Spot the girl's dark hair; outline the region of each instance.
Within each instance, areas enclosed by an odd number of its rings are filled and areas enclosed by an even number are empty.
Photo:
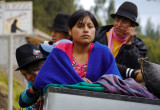
[[[39,70],[45,61],[45,59],[41,59],[43,60],[39,60],[31,63],[23,67],[21,70],[25,70],[30,73],[34,73],[34,70]]]
[[[86,17],[90,17],[90,18],[94,25],[95,29],[99,28],[98,27],[98,23],[96,19],[92,13],[88,11],[84,10],[79,10],[75,12],[71,15],[71,16],[68,21],[68,28],[71,29],[75,26],[78,21],[81,22],[83,22],[83,19]]]

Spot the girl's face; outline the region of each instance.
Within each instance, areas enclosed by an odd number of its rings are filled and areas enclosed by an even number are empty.
[[[21,70],[22,75],[24,76],[26,80],[31,82],[34,83],[37,73],[38,75],[39,69],[35,70],[34,69],[34,73],[29,73],[29,72],[25,70]]]
[[[60,40],[63,39],[67,39],[67,35],[64,33],[60,31],[55,30],[53,29],[51,33],[53,43],[55,43]]]
[[[69,35],[73,37],[74,44],[75,43],[81,44],[85,45],[83,44],[88,44],[92,42],[93,41],[95,36],[95,32],[96,30],[94,25],[90,18],[91,17],[86,17],[82,20],[84,21],[79,22],[79,21],[76,23],[72,29],[69,29]]]

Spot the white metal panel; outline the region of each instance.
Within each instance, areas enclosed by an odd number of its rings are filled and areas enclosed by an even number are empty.
[[[160,110],[160,100],[156,99],[150,99],[141,97],[137,97],[124,95],[113,94],[109,93],[97,92],[93,91],[81,90],[65,88],[51,86],[47,88],[47,92],[45,95],[44,101],[43,110]]]
[[[91,97],[75,95],[67,94],[53,93],[49,93],[47,99],[48,97],[48,104],[45,106],[47,106],[45,110],[160,110],[160,106],[158,105],[147,104],[134,102],[125,101],[119,100],[107,99]]]
[[[9,36],[4,36],[6,37],[0,37],[0,65],[6,67],[8,64],[9,55],[8,51],[9,47],[8,48],[9,42]],[[13,50],[12,52],[13,58],[13,64],[14,66],[18,64],[17,63],[15,55],[16,48],[17,48],[22,45],[27,43],[26,38],[25,36],[19,36],[15,37],[14,35],[13,42],[13,48],[12,46]]]

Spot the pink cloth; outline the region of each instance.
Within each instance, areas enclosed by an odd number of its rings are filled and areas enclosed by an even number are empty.
[[[77,60],[73,57],[73,42],[72,44],[72,48],[69,48],[72,50],[68,50],[72,52],[68,55],[72,63],[72,65],[74,69],[79,75],[81,77],[85,77],[87,72],[88,61],[83,64],[79,64]],[[88,54],[88,58],[89,60],[89,56],[94,44],[90,44],[90,48]]]
[[[113,39],[118,42],[121,42],[122,43],[120,47],[127,42],[125,42],[125,38],[126,36],[125,35],[121,36],[117,36],[114,31],[114,27],[112,27],[109,32],[108,39],[108,47],[112,53],[113,45]]]
[[[66,51],[66,53],[69,57],[71,61],[72,65],[74,69],[80,77],[85,77],[87,72],[88,61],[83,64],[79,64],[75,58],[73,56],[73,43],[68,44],[70,45],[66,45],[68,46],[63,48],[64,50],[62,51],[65,51],[65,48],[69,48],[67,50],[69,51]],[[93,45],[91,42],[90,47],[88,54],[88,58],[89,60],[89,56],[94,44]],[[58,47],[56,45],[56,48],[60,47],[63,47],[64,45],[64,43],[60,43],[62,44],[58,45]]]
[[[79,64],[75,58],[73,57],[72,61],[72,65],[74,69],[78,74],[80,77],[85,77],[87,72],[88,60],[87,62],[83,64]]]

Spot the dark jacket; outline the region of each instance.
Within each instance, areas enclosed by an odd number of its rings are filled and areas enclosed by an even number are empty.
[[[135,36],[132,41],[132,44],[130,45],[123,44],[120,49],[115,59],[116,59],[116,62],[120,72],[122,76],[126,77],[126,74],[123,73],[126,73],[127,68],[138,69],[140,68],[140,64],[138,60],[140,58],[142,58],[146,56],[147,52],[146,46],[144,42],[141,40],[143,39],[141,39],[136,36]],[[103,44],[108,46],[107,35],[106,37],[106,32],[110,32],[108,31],[114,26],[112,25],[109,25],[101,27],[96,31],[96,33],[94,41],[95,42],[97,41]],[[134,77],[133,74],[132,77]]]

